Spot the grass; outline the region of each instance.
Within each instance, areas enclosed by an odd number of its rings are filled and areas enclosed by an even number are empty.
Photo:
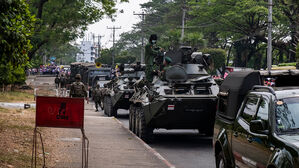
[[[31,155],[25,154],[24,153],[8,152],[0,151],[0,167],[5,166],[3,167],[8,167],[8,165],[10,165],[16,168],[30,168],[31,166]],[[39,157],[38,160],[39,164],[41,163],[41,159]]]
[[[16,109],[10,109],[0,108],[0,168],[12,167],[15,168],[26,168],[31,166],[32,137],[34,126],[33,119],[34,121],[34,109],[28,109],[24,110]],[[38,157],[37,161],[38,161],[39,168],[42,162],[42,159]]]
[[[12,91],[8,92],[0,92],[0,102],[23,102],[34,101],[34,95],[31,93],[19,91]]]

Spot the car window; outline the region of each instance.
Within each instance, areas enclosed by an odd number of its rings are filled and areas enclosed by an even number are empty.
[[[249,96],[248,95],[247,100],[242,113],[241,116],[243,119],[249,123],[253,118],[255,116],[256,112],[257,105],[259,98],[255,96]]]
[[[258,110],[257,114],[256,119],[260,119],[266,121],[268,121],[268,113],[269,103],[263,98],[262,98],[259,104]]]

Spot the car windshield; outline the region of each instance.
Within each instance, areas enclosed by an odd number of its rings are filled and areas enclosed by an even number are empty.
[[[276,102],[276,108],[275,113],[276,111],[276,116],[277,130],[280,132],[295,132],[299,131],[299,97],[294,97],[292,98],[287,98],[280,100]]]

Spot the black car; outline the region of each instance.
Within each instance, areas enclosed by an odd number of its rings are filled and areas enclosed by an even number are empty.
[[[243,167],[276,168],[299,167],[299,85],[299,70],[291,70],[293,71],[259,72],[241,72],[231,73],[224,81],[220,88],[217,113],[215,122],[213,142],[216,161],[216,167]],[[275,87],[263,86],[263,79],[270,76],[276,79]]]

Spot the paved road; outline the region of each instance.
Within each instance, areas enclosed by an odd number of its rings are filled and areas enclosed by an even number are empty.
[[[212,141],[211,137],[200,136],[196,130],[167,130],[162,129],[154,131],[154,143],[148,144],[153,148],[169,161],[169,162],[173,164],[178,168],[215,168],[215,162],[213,154]],[[128,110],[118,110],[119,115],[118,119],[122,122],[124,126],[128,128]],[[48,83],[53,86],[54,78],[48,78],[40,77],[35,79],[35,83],[41,83],[39,84]],[[94,115],[99,115],[104,116],[103,111],[100,111],[99,114],[94,113]]]
[[[212,137],[200,136],[196,130],[170,130],[160,129],[154,131],[154,143],[148,144],[153,148],[169,161],[169,162],[173,164],[178,168],[215,168],[215,162],[213,154]],[[128,110],[118,110],[119,117],[118,118],[127,128],[129,127],[128,118]]]

